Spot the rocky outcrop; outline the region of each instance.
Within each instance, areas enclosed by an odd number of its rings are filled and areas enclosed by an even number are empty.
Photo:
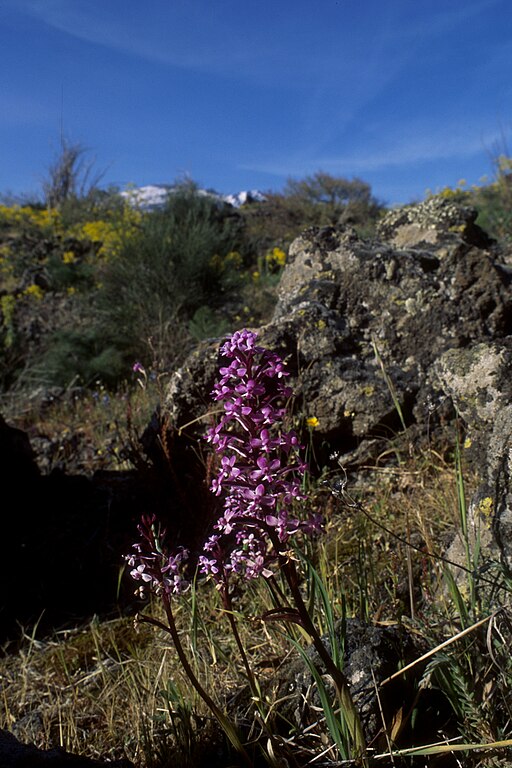
[[[91,477],[80,474],[68,474],[59,467],[48,473],[41,472],[27,433],[11,426],[0,415],[0,464],[2,476],[3,501],[0,510],[2,537],[3,588],[0,595],[0,647],[7,641],[19,637],[23,627],[36,624],[39,632],[83,619],[94,614],[107,614],[117,607],[120,597],[133,604],[133,587],[119,594],[119,574],[124,554],[130,549],[141,512],[156,512],[169,506],[167,480],[156,471],[97,472]]]
[[[370,242],[359,239],[352,230],[310,229],[293,242],[279,288],[279,297],[272,322],[259,330],[261,342],[287,358],[303,413],[318,418],[317,441],[327,440],[344,454],[347,462],[371,446],[376,438],[389,436],[401,428],[403,423],[424,425],[430,417],[429,405],[436,394],[428,375],[435,361],[448,350],[468,348],[479,343],[508,337],[512,330],[511,276],[488,237],[474,225],[475,212],[442,200],[388,214],[379,227],[380,240]],[[164,411],[178,428],[213,410],[209,395],[215,375],[219,341],[202,345],[172,378]]]
[[[508,566],[512,563],[511,461],[510,457],[511,409],[510,371],[512,322],[512,273],[495,243],[475,224],[476,211],[437,197],[419,205],[390,212],[380,224],[376,241],[361,240],[352,229],[311,228],[292,243],[279,287],[279,296],[272,322],[259,329],[260,341],[287,359],[297,397],[296,410],[319,421],[314,436],[318,449],[324,444],[339,451],[341,462],[348,468],[382,450],[382,442],[407,428],[410,436],[432,435],[436,426],[454,419],[456,410],[466,424],[483,484],[475,503],[487,518],[488,538]],[[218,364],[219,339],[200,346],[171,380],[164,412],[174,426],[202,432],[214,407],[209,397]]]
[[[495,242],[476,224],[477,210],[444,197],[431,197],[422,204],[404,206],[389,212],[377,227],[377,234],[380,239],[390,242],[393,246],[400,249],[414,247],[424,244],[446,247],[450,244],[456,244],[462,239],[465,243],[481,248],[492,246]]]
[[[512,337],[502,340],[477,344],[468,348],[449,350],[437,360],[433,370],[433,377],[437,378],[439,387],[450,397],[466,427],[465,453],[479,473],[481,484],[470,504],[468,515],[469,532],[473,541],[478,540],[484,558],[488,560],[500,560],[508,573],[512,575]],[[450,551],[451,558],[464,563],[464,545],[457,536]]]
[[[345,674],[359,714],[367,742],[375,746],[381,736],[385,748],[383,722],[390,723],[403,716],[412,708],[423,667],[417,664],[409,675],[397,676],[388,683],[383,682],[420,656],[423,649],[418,640],[402,626],[396,625],[380,626],[366,624],[357,619],[349,619],[336,627],[336,641],[343,650]],[[301,732],[318,719],[318,713],[322,710],[321,701],[315,688],[312,674],[301,659],[295,659],[284,666],[277,675],[279,715],[285,722]],[[316,651],[311,647],[306,651],[321,674],[325,676],[325,669]],[[325,636],[322,640],[327,650],[331,653],[330,641]],[[332,687],[328,684],[329,694],[334,695]],[[379,699],[374,693],[379,688]]]

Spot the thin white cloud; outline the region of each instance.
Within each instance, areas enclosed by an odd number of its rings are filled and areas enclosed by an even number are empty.
[[[241,164],[240,169],[278,176],[298,176],[315,172],[319,169],[350,175],[382,171],[392,167],[399,168],[432,161],[471,157],[483,153],[499,139],[499,130],[485,131],[477,129],[461,131],[457,126],[451,131],[444,126],[442,131],[433,129],[429,134],[423,129],[415,133],[403,131],[400,135],[395,134],[382,137],[380,142],[337,155],[311,155],[298,152],[287,158],[271,159]]]
[[[185,0],[173,0],[172,6],[162,2],[152,11],[138,4],[123,13],[121,5],[97,3],[89,4],[80,0],[3,0],[13,10],[37,19],[54,29],[84,41],[143,59],[194,71],[239,76],[268,77],[271,73],[278,79],[283,66],[291,74],[300,70],[303,63],[302,51],[285,50],[286,46],[277,47],[272,42],[274,33],[264,40],[249,26],[238,28],[243,21],[240,17],[230,18],[229,14],[222,13],[222,6],[195,5]],[[319,61],[309,65],[312,70],[324,71],[323,63]]]
[[[2,0],[14,11],[35,18],[62,33],[84,41],[143,59],[198,72],[251,79],[267,86],[282,83],[293,89],[311,88],[321,82],[326,87],[341,80],[353,83],[363,75],[369,64],[378,60],[382,69],[382,55],[386,52],[386,60],[398,54],[388,36],[395,23],[389,23],[386,5],[381,12],[383,23],[355,28],[347,11],[335,17],[336,25],[331,28],[312,23],[311,8],[307,20],[300,11],[291,17],[284,10],[293,7],[291,2],[283,4],[283,12],[275,5],[269,18],[259,3],[244,5],[243,10],[229,0],[193,3],[188,0],[156,3],[154,7],[128,3],[125,13],[121,3],[88,2],[80,0]],[[378,75],[379,66],[372,69]]]

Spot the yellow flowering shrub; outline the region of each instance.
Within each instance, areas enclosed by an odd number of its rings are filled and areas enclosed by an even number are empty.
[[[42,229],[46,229],[50,228],[54,229],[59,228],[61,224],[59,212],[55,209],[36,209],[30,206],[21,206],[17,205],[11,206],[0,205],[0,222],[7,226],[26,225],[31,225]]]
[[[34,284],[30,284],[22,293],[22,295],[27,296],[33,298],[37,300],[42,300],[44,293],[40,286]]]
[[[241,254],[237,251],[231,251],[224,256],[217,253],[213,255],[210,261],[210,265],[216,272],[221,273],[226,272],[231,269],[239,270],[243,264],[243,260]]]
[[[98,255],[103,256],[113,253],[120,247],[121,240],[119,231],[117,227],[111,223],[102,220],[98,220],[84,223],[71,228],[69,234],[73,235],[79,239],[84,239],[96,244],[100,244],[98,251]]]
[[[122,213],[112,221],[101,219],[86,222],[72,227],[68,230],[67,234],[81,240],[88,240],[93,243],[100,244],[98,251],[99,256],[108,258],[118,254],[125,240],[136,233],[142,216],[140,212],[125,206]]]

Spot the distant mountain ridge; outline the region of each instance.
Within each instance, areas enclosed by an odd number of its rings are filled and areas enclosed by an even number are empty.
[[[144,185],[139,187],[135,186],[125,190],[120,193],[130,204],[143,210],[155,210],[164,206],[170,195],[180,188],[169,184],[157,184],[155,185]],[[220,195],[214,192],[202,189],[197,189],[197,194],[203,196],[209,196],[238,208],[248,203],[266,201],[265,195],[258,190],[247,190],[241,191],[235,194],[224,195]]]

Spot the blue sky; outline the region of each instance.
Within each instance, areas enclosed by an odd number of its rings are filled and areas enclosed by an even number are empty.
[[[512,2],[506,0],[195,0],[0,0],[0,192],[29,193],[38,190],[46,168],[57,153],[62,127],[66,137],[89,148],[98,169],[106,171],[102,183],[127,184],[169,183],[186,173],[203,186],[225,193],[251,188],[280,190],[288,177],[301,178],[320,169],[336,175],[366,179],[379,199],[389,204],[421,199],[427,188],[435,190],[464,178],[471,184],[492,173],[491,155],[510,138],[512,127]]]

